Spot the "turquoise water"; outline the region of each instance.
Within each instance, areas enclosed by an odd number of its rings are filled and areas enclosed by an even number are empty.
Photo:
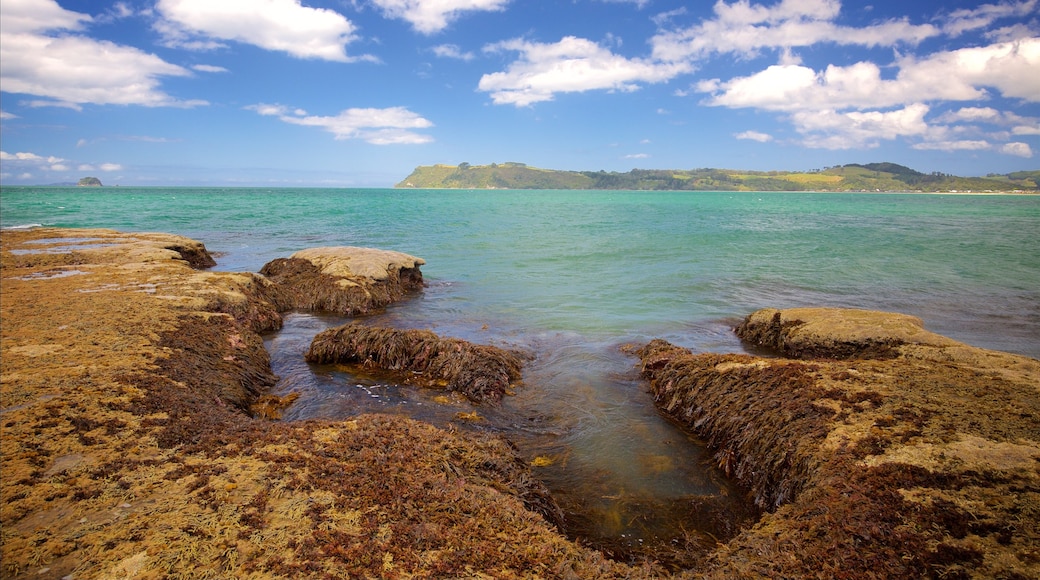
[[[680,534],[689,534],[691,497],[734,498],[737,494],[705,463],[700,444],[658,416],[630,358],[619,347],[659,337],[699,351],[741,352],[731,327],[757,308],[821,305],[891,310],[920,316],[929,329],[975,345],[1040,357],[1040,196],[1002,196],[689,192],[130,188],[3,188],[0,192],[0,226],[103,227],[129,231],[164,231],[196,238],[217,254],[218,270],[258,271],[267,261],[312,246],[355,245],[397,250],[425,258],[423,293],[367,320],[374,324],[432,329],[439,334],[524,349],[535,357],[525,368],[523,386],[499,408],[472,408],[465,401],[439,402],[435,392],[418,391],[338,368],[306,365],[301,358],[314,334],[344,319],[303,313],[287,316],[285,329],[265,340],[281,382],[275,392],[303,394],[285,419],[338,418],[369,411],[401,413],[442,424],[459,422],[455,414],[477,410],[486,421],[469,427],[499,431],[517,443],[526,458],[549,458],[554,464],[536,468],[579,528],[572,532],[609,549],[641,549],[646,541],[670,546]],[[709,521],[693,527],[718,536]]]
[[[573,332],[593,342],[637,340],[659,336],[705,350],[730,341],[712,329],[764,306],[832,305],[900,311],[921,317],[930,329],[976,345],[1040,357],[1040,196],[550,191],[135,188],[18,188],[1,189],[0,226],[42,225],[165,231],[195,237],[219,254],[219,269],[256,271],[269,260],[306,247],[322,245],[362,245],[403,251],[425,258],[424,276],[436,286],[413,314],[425,326],[447,319],[468,328],[493,327],[513,333]]]

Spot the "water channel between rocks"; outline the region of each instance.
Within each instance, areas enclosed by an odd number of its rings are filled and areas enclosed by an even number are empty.
[[[440,426],[495,432],[513,443],[565,512],[566,534],[621,560],[633,561],[646,557],[674,567],[687,567],[746,522],[751,515],[741,492],[713,466],[702,442],[687,434],[659,414],[635,366],[635,359],[622,353],[618,343],[588,343],[579,336],[566,333],[510,333],[505,339],[485,326],[440,323],[434,330],[440,335],[522,350],[534,356],[524,366],[522,384],[498,406],[477,406],[453,393],[398,384],[389,378],[335,365],[310,365],[303,357],[316,333],[349,321],[342,317],[293,312],[285,317],[284,329],[264,337],[274,372],[281,378],[273,394],[299,393],[300,398],[284,412],[283,420],[340,419],[371,412],[404,415]],[[378,316],[361,319],[362,323],[400,328],[415,327],[415,309],[403,305]]]

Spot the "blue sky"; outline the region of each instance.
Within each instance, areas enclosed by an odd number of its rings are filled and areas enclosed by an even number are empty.
[[[5,184],[50,184],[96,175],[107,185],[392,186],[418,165],[516,161],[552,169],[626,171],[634,168],[810,170],[841,164],[892,161],[926,172],[978,175],[1040,168],[1040,0],[947,1],[733,0],[705,1],[645,0],[152,0],[97,1],[5,0],[0,5],[0,181]]]

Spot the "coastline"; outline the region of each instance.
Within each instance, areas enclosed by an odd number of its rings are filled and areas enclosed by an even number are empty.
[[[3,230],[2,372],[3,552],[4,577],[110,577],[160,575],[196,570],[239,577],[292,577],[297,575],[559,577],[660,577],[655,567],[629,568],[569,541],[523,501],[538,489],[514,451],[501,439],[449,431],[401,417],[367,415],[348,421],[277,422],[251,417],[247,409],[273,380],[258,332],[278,327],[280,317],[270,279],[254,274],[204,271],[206,251],[200,243],[175,236],[94,230]],[[880,538],[896,529],[901,541],[926,539],[925,547],[940,558],[916,562],[946,570],[1037,575],[1037,528],[1040,444],[1027,436],[1038,431],[1040,362],[930,337],[894,341],[884,357],[800,362],[744,357],[692,364],[682,352],[647,350],[642,366],[651,381],[674,360],[684,364],[683,377],[723,382],[740,394],[769,383],[776,394],[794,393],[794,406],[773,406],[805,429],[782,434],[762,418],[751,425],[772,447],[763,451],[731,445],[724,425],[698,433],[715,441],[716,460],[762,500],[764,519],[715,551],[699,576],[807,576],[866,548],[885,566],[903,558]],[[880,491],[896,507],[915,506],[940,528],[907,535],[913,521],[851,519],[871,529],[843,529],[825,513],[811,513],[812,504],[855,509],[841,500],[841,478],[866,485],[853,491]],[[719,402],[695,398],[700,390],[688,386],[659,399],[663,409],[682,419]],[[977,514],[997,496],[994,514],[1015,520],[1015,529],[973,527],[962,521],[966,508]],[[891,375],[912,382],[941,376],[950,385],[918,400],[903,395]],[[943,405],[966,398],[1003,410],[1004,414],[949,412]],[[907,473],[871,487],[879,472],[890,475],[895,466]],[[1013,409],[1019,427],[999,430]],[[845,539],[846,550],[828,551],[828,542]],[[782,324],[769,336],[806,325]],[[834,336],[816,333],[805,340],[816,343]],[[965,479],[970,469],[993,480]],[[893,341],[889,330],[871,339]],[[760,481],[741,472],[766,473]],[[986,402],[997,389],[1006,397]],[[773,471],[752,468],[773,462]]]

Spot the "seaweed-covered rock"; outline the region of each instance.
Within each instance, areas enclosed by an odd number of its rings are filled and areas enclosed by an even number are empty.
[[[425,263],[422,259],[399,252],[359,247],[319,247],[300,251],[287,258],[276,259],[266,264],[260,272],[279,287],[278,303],[282,309],[321,310],[347,315],[365,314],[388,305],[402,298],[406,293],[423,288],[423,279],[419,266]]]
[[[231,578],[632,578],[634,570],[566,539],[552,524],[559,510],[509,442],[493,434],[446,430],[401,416],[365,415],[342,421],[277,422],[250,417],[250,412],[271,417],[287,400],[256,399],[274,380],[259,331],[277,322],[275,310],[262,302],[275,286],[256,274],[199,271],[168,245],[196,247],[173,237],[94,230],[0,230],[0,393],[2,425],[0,448],[0,578],[226,577]]]
[[[520,379],[521,359],[517,354],[494,346],[472,344],[461,339],[441,338],[432,332],[420,330],[399,330],[348,324],[321,332],[315,337],[306,355],[307,362],[323,364],[338,363],[371,365],[382,369],[421,374],[425,384],[442,386],[461,393],[471,400],[479,403],[499,401],[512,382]]]
[[[879,577],[1040,578],[1040,425],[1040,360],[971,347],[923,330],[918,319],[897,314],[832,309],[762,310],[749,317],[740,332],[802,360],[735,355],[697,354],[657,339],[638,351],[654,397],[661,410],[706,440],[717,464],[737,479],[767,512],[758,523],[717,548],[702,574],[714,578],[753,577]]]
[[[953,346],[958,342],[925,330],[920,318],[902,314],[854,309],[832,308],[795,308],[782,310],[767,308],[752,313],[736,329],[737,335],[747,342],[779,351],[783,355],[798,358],[824,357],[841,359],[850,358],[883,358],[896,356],[895,348],[905,344],[921,344],[935,346]]]

